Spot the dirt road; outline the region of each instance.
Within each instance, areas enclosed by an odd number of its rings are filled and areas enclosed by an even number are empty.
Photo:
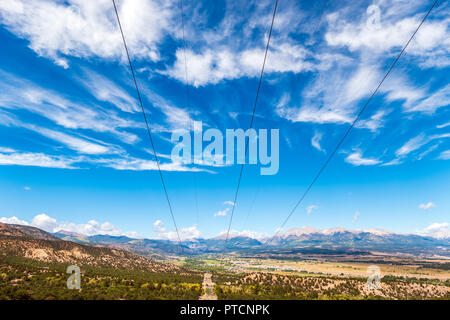
[[[217,300],[218,298],[216,294],[214,292],[214,282],[212,282],[211,275],[210,273],[205,273],[202,285],[203,290],[204,288],[204,294],[198,298],[200,299],[198,300]]]

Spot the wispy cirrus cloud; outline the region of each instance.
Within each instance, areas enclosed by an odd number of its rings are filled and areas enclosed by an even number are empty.
[[[15,150],[11,148],[7,147],[0,147],[0,152],[3,153],[11,153],[15,152]]]
[[[318,209],[318,206],[316,205],[311,205],[306,208],[306,212],[309,216],[312,212],[312,211]]]
[[[434,140],[449,138],[450,138],[450,133],[440,134],[436,134],[427,136],[426,134],[422,133],[417,136],[412,138],[399,148],[395,153],[398,157],[403,157],[409,154],[414,151],[419,149],[423,146]]]
[[[361,165],[365,166],[376,165],[381,163],[381,161],[375,158],[364,158],[361,151],[357,151],[348,155],[345,159],[345,161],[355,166],[361,166]]]
[[[359,120],[355,126],[359,128],[366,128],[373,132],[376,132],[379,128],[383,127],[385,118],[390,112],[389,110],[378,110],[372,115],[367,119],[365,119]]]
[[[424,210],[428,210],[437,206],[432,202],[426,202],[428,203],[423,203],[418,206],[420,209]]]
[[[80,161],[80,158],[75,158],[63,156],[48,155],[42,153],[22,152],[4,153],[0,152],[0,165],[9,165],[32,166],[50,168],[73,169],[75,168],[74,164]]]
[[[103,166],[112,168],[118,170],[142,171],[153,170],[159,170],[156,161],[137,158],[129,156],[124,156],[120,158],[100,159],[95,159],[91,160],[92,163],[99,164]],[[208,172],[212,173],[212,171],[202,168],[185,166],[179,163],[171,162],[166,163],[160,163],[159,168],[163,171],[190,172]]]
[[[128,143],[136,143],[139,139],[136,134],[124,131],[127,128],[142,128],[141,124],[121,117],[113,111],[94,104],[94,107],[87,106],[72,97],[66,97],[61,94],[37,85],[31,81],[0,71],[0,75],[6,80],[0,84],[0,109],[2,108],[14,112],[17,110],[25,110],[46,118],[58,125],[68,129],[87,129],[95,132],[110,133],[122,141]]]
[[[224,210],[220,210],[215,213],[214,214],[215,218],[217,216],[226,216],[230,210],[230,208],[225,208]]]
[[[171,162],[162,162],[158,168],[156,161],[145,159],[132,157],[126,154],[115,155],[102,158],[85,155],[81,156],[53,155],[42,153],[18,151],[15,150],[11,151],[0,151],[0,165],[36,166],[37,167],[68,169],[78,169],[92,167],[100,166],[117,170],[140,171],[155,171],[161,169],[162,171],[185,172],[205,172],[214,173],[213,171],[199,167],[191,166],[186,166],[179,163]]]
[[[83,154],[100,154],[111,153],[112,149],[107,146],[103,144],[96,143],[60,132],[44,128],[33,126],[26,126],[30,129],[39,133],[46,137],[62,143],[70,148],[79,152]]]
[[[352,224],[357,224],[355,223],[359,220],[360,214],[360,212],[358,211],[356,211],[352,220]]]
[[[101,75],[91,70],[85,69],[83,71],[83,77],[76,78],[78,81],[84,85],[84,86],[97,100],[107,102],[112,104],[120,110],[124,112],[132,113],[136,112],[140,112],[140,108],[136,100],[127,93],[127,92],[112,81]]]
[[[439,155],[439,159],[448,160],[450,160],[450,150],[446,150],[444,151]]]
[[[427,137],[423,134],[421,134],[409,140],[395,152],[397,156],[404,156],[412,152],[413,151],[418,149],[427,143],[428,141]]]
[[[325,150],[321,148],[320,142],[323,136],[324,135],[320,132],[316,131],[314,134],[314,135],[311,140],[311,145],[316,149],[322,152],[325,152]]]
[[[333,73],[322,71],[317,73],[305,88],[302,97],[297,101],[287,100],[281,101],[277,107],[276,111],[279,116],[293,122],[308,122],[320,124],[334,123],[339,124],[351,123],[355,117],[355,113],[358,108],[356,102],[366,96],[368,96],[376,85],[376,81],[379,75],[379,71],[376,67],[369,65],[363,64],[353,71],[347,59],[342,59],[335,64]]]
[[[449,106],[450,104],[450,85],[446,85],[432,93],[425,95],[423,99],[416,101],[411,102],[404,106],[405,107],[405,111],[410,112],[422,112],[428,114],[434,113],[437,109]]]
[[[61,132],[30,124],[25,123],[15,118],[14,116],[3,113],[4,119],[0,123],[4,125],[25,128],[57,142],[61,143],[71,149],[75,150],[79,153],[86,154],[100,154],[111,153],[115,152],[114,149],[116,150],[120,149],[119,147],[109,146],[101,142],[94,142],[87,139],[78,137]]]

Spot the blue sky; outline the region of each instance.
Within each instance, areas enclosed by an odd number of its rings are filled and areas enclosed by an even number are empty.
[[[5,0],[0,3],[0,160],[0,221],[31,224],[52,231],[63,229],[91,234],[102,233],[175,239],[175,234],[127,64],[111,1],[39,1]],[[433,1],[288,1],[280,0],[255,119],[255,128],[280,129],[280,169],[275,176],[261,176],[257,165],[246,165],[231,233],[258,236],[270,234],[281,224],[350,124],[431,5]],[[185,1],[184,6],[190,102],[186,102],[185,70],[179,1],[116,0],[141,90],[178,225],[183,238],[214,236],[227,229],[231,205],[240,167],[174,164],[169,157],[173,144],[170,140],[172,130],[190,127],[189,117],[212,129],[248,128],[273,9],[274,1]],[[382,229],[439,236],[449,235],[450,189],[450,70],[449,4],[440,1],[339,151],[285,228],[311,226],[318,228]],[[198,213],[195,206],[195,180],[197,180]]]

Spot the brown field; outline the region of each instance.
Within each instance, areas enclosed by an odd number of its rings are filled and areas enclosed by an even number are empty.
[[[391,264],[384,264],[357,262],[314,261],[294,261],[264,260],[265,261],[249,259],[251,264],[254,264],[255,266],[262,265],[277,267],[289,266],[299,270],[300,271],[278,271],[279,274],[295,274],[300,275],[308,273],[319,274],[321,273],[326,275],[350,277],[367,277],[367,268],[372,265],[377,265],[380,269],[382,276],[388,275],[398,277],[402,276],[406,278],[418,278],[437,279],[445,281],[450,279],[450,270],[444,270],[427,268],[423,268],[420,263],[424,261],[412,261],[408,264],[397,265]],[[254,268],[248,268],[252,270]],[[432,261],[436,263],[437,261]]]
[[[231,257],[216,259],[210,256],[199,261],[198,268],[213,272],[213,279],[216,283],[215,292],[219,299],[446,299],[450,299],[450,280],[449,259],[417,259],[378,254],[372,255],[355,257],[351,256],[311,256],[304,258],[283,260],[279,259]],[[380,267],[380,288],[372,289],[367,286],[368,267],[374,265]]]

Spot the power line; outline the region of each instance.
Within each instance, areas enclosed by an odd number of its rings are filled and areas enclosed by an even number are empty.
[[[250,215],[253,210],[256,200],[261,188],[261,184],[258,184],[258,186],[253,198],[253,200],[248,211],[245,219],[241,229],[244,230],[245,226],[246,228],[247,222],[248,220]]]
[[[249,128],[251,129],[253,126],[254,119],[257,103],[262,82],[268,50],[272,33],[274,21],[278,4],[278,0],[276,1],[273,12],[272,20],[267,42],[265,52],[263,63],[260,75],[258,87],[253,108],[252,116]],[[231,214],[225,243],[225,248],[227,243],[235,209],[241,181],[244,167],[245,165],[245,160],[241,167],[236,190]],[[246,139],[244,154],[244,160],[247,154],[248,144],[248,140]]]
[[[251,213],[252,213],[256,200],[261,188],[261,184],[258,184],[257,190],[255,194],[249,210],[247,213],[247,214],[241,229],[244,230],[244,229],[247,224],[247,222]],[[318,19],[319,23],[316,26],[316,32],[320,27],[320,23],[321,25],[322,18],[325,12],[323,9]],[[318,4],[322,6],[323,7],[328,5],[329,0],[326,0],[324,4]]]
[[[186,104],[189,117],[190,127],[191,131],[193,131],[193,128],[192,119],[190,115],[190,104],[189,85],[189,81],[187,65],[186,48],[185,34],[184,13],[183,0],[180,0],[181,15],[182,29],[182,33],[184,53],[185,74],[186,86]],[[195,200],[197,219],[197,226],[199,223],[199,217],[198,194],[198,188],[197,175],[195,171],[193,172],[193,176],[195,191]],[[195,154],[194,156],[194,163],[195,161]]]
[[[412,40],[435,6],[438,1],[439,0],[435,0],[433,4],[421,21],[416,29],[405,45],[380,82],[367,101],[361,109],[352,123],[338,143],[333,151],[329,156],[316,175],[308,187],[304,192],[296,204],[282,224],[277,230],[274,236],[269,240],[268,244],[277,236],[279,232],[283,229],[287,222],[295,211],[302,202],[311,189],[314,184],[318,179],[326,167],[338,150],[364,111],[388,76]]]
[[[180,244],[181,246],[181,240],[178,229],[173,212],[172,207],[164,180],[156,150],[154,144],[151,132],[145,111],[136,79],[134,69],[130,57],[129,52],[121,25],[119,16],[115,2],[115,0],[112,0],[118,24],[121,34],[129,65],[132,76],[136,90],[139,102],[142,112],[148,134],[157,166],[165,195],[173,222]]]

